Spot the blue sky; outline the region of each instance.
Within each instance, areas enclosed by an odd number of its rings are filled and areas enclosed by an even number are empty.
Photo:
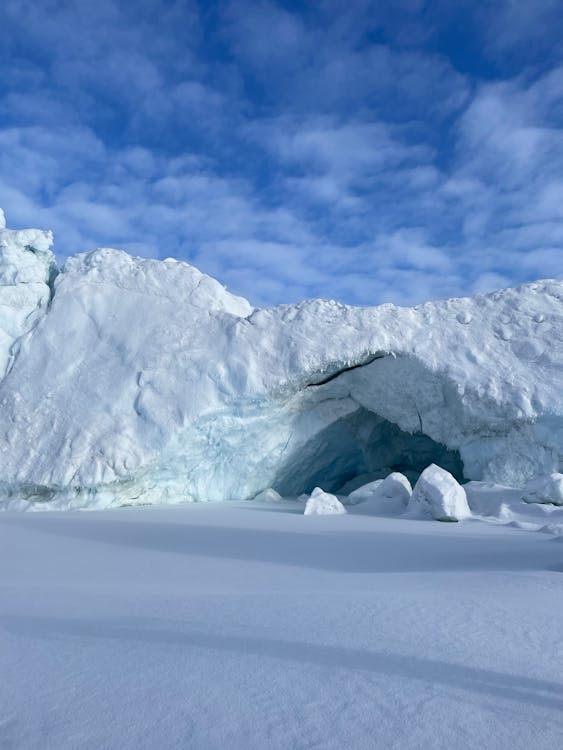
[[[184,258],[258,304],[273,304],[319,295],[357,304],[409,303],[493,289],[538,278],[563,276],[563,10],[562,0],[433,0],[278,2],[167,0],[3,0],[0,42],[0,201],[10,226],[52,228],[60,256],[106,245],[144,256]]]

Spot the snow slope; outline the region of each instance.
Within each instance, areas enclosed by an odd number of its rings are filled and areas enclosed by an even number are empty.
[[[200,748],[207,750],[302,750],[321,749],[450,750],[556,750],[563,736],[562,644],[558,632],[563,616],[563,544],[545,535],[469,521],[455,525],[364,516],[358,504],[345,516],[304,516],[301,504],[237,503],[118,509],[96,513],[0,513],[0,747],[10,750],[74,750]]]
[[[61,270],[54,269],[48,233],[0,231],[0,374],[0,496],[23,508],[36,501],[46,508],[97,507],[134,503],[250,498],[270,487],[287,496],[311,491],[317,485],[332,493],[359,477],[382,478],[395,469],[412,480],[431,462],[442,466],[459,479],[489,480],[520,487],[536,476],[561,470],[563,451],[563,282],[544,281],[479,297],[427,303],[410,310],[389,305],[372,308],[353,308],[332,301],[310,300],[298,304],[257,310],[184,262],[135,259],[120,251],[104,249],[70,258]]]

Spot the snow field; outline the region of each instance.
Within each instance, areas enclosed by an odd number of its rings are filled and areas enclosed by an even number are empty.
[[[551,750],[559,747],[563,729],[562,648],[553,628],[563,615],[563,547],[548,536],[475,521],[447,524],[356,514],[357,505],[346,515],[303,518],[303,505],[287,503],[190,504],[176,507],[127,508],[93,513],[3,513],[0,522],[0,747],[24,749],[83,750],[191,747],[221,750],[383,748],[394,750],[444,749]]]

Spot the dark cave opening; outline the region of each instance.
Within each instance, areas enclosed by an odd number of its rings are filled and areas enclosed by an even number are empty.
[[[290,457],[276,478],[274,488],[284,496],[293,496],[310,492],[318,485],[326,491],[347,494],[358,486],[378,478],[383,478],[393,470],[405,474],[413,484],[422,471],[431,463],[436,463],[448,471],[460,482],[464,479],[462,461],[458,452],[451,450],[422,433],[409,433],[402,430],[395,424],[364,408],[360,408],[354,413],[336,421],[317,434]]]

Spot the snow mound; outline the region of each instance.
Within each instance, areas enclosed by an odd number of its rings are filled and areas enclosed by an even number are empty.
[[[428,516],[440,521],[459,521],[471,516],[464,489],[449,472],[436,465],[432,464],[423,471],[416,484],[409,502],[408,510],[414,516]]]
[[[55,266],[50,232],[0,231],[0,503],[18,496],[43,507],[69,508],[254,498],[264,487],[274,487],[283,496],[296,497],[320,485],[329,493],[346,494],[346,489],[386,475],[388,467],[414,481],[429,464],[439,464],[458,480],[488,481],[523,488],[530,479],[559,471],[563,463],[563,282],[543,281],[479,297],[431,302],[409,309],[389,305],[359,309],[323,299],[257,310],[185,262],[136,259],[119,250],[101,249],[69,258],[61,270]]]
[[[304,511],[304,515],[322,515],[345,514],[348,512],[336,496],[323,491],[320,487],[314,489],[306,503]]]
[[[408,478],[398,472],[393,472],[383,480],[375,481],[356,490],[350,494],[348,499],[353,501],[353,504],[359,503],[358,512],[366,514],[400,515],[406,510],[412,493],[412,488]]]
[[[554,504],[553,505],[563,506],[563,474],[555,472],[547,476],[534,479],[526,484],[522,498],[526,503]]]
[[[463,486],[471,513],[483,516],[493,516],[502,519],[506,519],[512,516],[512,508],[522,505],[522,490],[488,482],[470,481]]]
[[[349,493],[347,497],[347,504],[354,505],[365,502],[376,494],[376,490],[381,486],[385,479],[377,479],[361,486]]]
[[[269,488],[257,494],[253,499],[254,501],[272,503],[281,502],[283,499],[281,495],[273,488]]]

